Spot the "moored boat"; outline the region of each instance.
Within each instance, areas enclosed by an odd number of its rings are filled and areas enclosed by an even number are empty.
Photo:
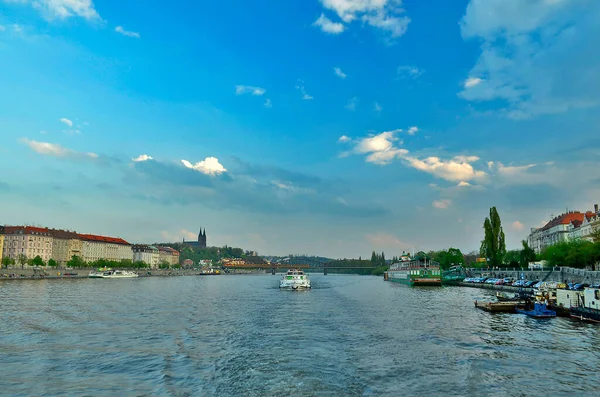
[[[139,277],[137,273],[131,271],[121,270],[113,270],[112,269],[102,272],[92,272],[87,276],[90,278],[134,278]]]
[[[545,303],[535,302],[534,305],[533,310],[521,309],[517,308],[516,311],[518,313],[524,314],[528,316],[540,319],[545,318],[549,318],[556,317],[556,311],[548,309]]]
[[[413,259],[403,256],[400,262],[393,263],[387,271],[387,280],[413,286],[442,286],[442,278],[439,263],[429,260],[426,255],[418,255]]]
[[[504,292],[498,291],[496,295],[497,300],[503,302],[513,302],[522,300],[522,297],[517,293],[513,294],[512,296]]]
[[[279,289],[299,290],[310,289],[311,285],[310,281],[308,277],[302,270],[298,269],[289,269],[280,281]]]
[[[571,307],[570,308],[570,314],[572,318],[587,322],[600,323],[600,288],[588,287],[581,294],[581,290],[577,297],[577,304]]]

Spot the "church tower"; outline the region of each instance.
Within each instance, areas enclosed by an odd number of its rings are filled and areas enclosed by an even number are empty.
[[[206,242],[206,231],[204,228],[204,232],[201,227],[199,232],[198,239],[198,246],[201,248],[205,248],[207,247]]]

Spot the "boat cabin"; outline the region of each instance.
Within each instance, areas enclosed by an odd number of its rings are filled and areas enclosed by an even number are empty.
[[[583,292],[583,306],[589,309],[600,310],[600,288],[586,288]]]
[[[577,307],[579,306],[580,298],[583,294],[583,291],[570,290],[566,289],[556,289],[556,302],[557,306],[566,308]]]

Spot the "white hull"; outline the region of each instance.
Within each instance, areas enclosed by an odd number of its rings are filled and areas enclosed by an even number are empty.
[[[283,277],[280,283],[279,289],[294,290],[303,290],[311,288],[310,280],[306,274],[300,270],[290,270]]]
[[[289,283],[283,284],[285,283],[280,283],[280,289],[298,290],[301,289],[310,289],[311,287],[310,282],[306,283]]]
[[[87,276],[90,278],[109,278],[113,279],[130,278],[134,278],[138,277],[138,274],[134,272],[126,271],[109,271],[105,272],[92,272]]]

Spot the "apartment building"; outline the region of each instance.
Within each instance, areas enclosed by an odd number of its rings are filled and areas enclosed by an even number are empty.
[[[600,213],[598,208],[598,204],[594,204],[594,211],[588,211],[584,213],[577,211],[570,211],[555,217],[541,228],[532,228],[528,238],[528,245],[537,253],[541,253],[545,248],[558,243],[566,241],[571,241],[579,239],[586,239],[590,240],[590,234],[600,226]]]
[[[93,262],[102,259],[112,261],[133,260],[133,252],[131,248],[131,244],[121,238],[117,238],[87,234],[78,234],[78,235],[82,241],[82,256],[84,261],[89,262]]]
[[[143,262],[147,264],[154,269],[158,268],[160,261],[160,253],[159,248],[149,245],[141,244],[137,244],[132,246],[133,256],[133,262]]]
[[[82,241],[78,234],[74,232],[62,230],[50,229],[50,233],[53,237],[52,252],[52,258],[61,266],[65,266],[68,261],[74,256],[83,257],[82,248]]]
[[[3,253],[4,237],[4,226],[1,226],[0,224],[0,261],[3,257]]]
[[[28,260],[39,256],[46,262],[52,258],[53,238],[49,229],[30,226],[4,226],[4,238],[2,256],[6,256],[18,261],[19,255],[24,255]]]

